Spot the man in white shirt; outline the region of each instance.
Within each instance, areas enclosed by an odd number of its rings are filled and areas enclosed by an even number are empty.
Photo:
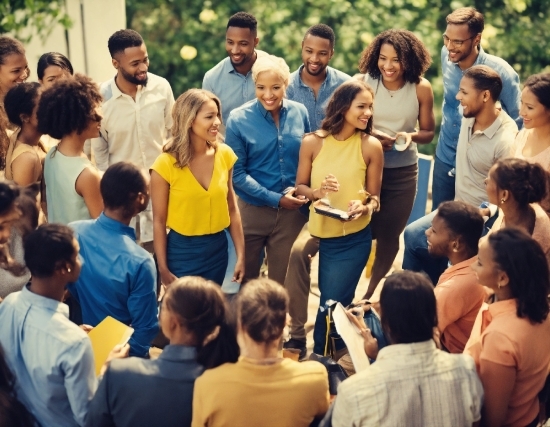
[[[376,363],[346,380],[339,386],[332,416],[332,426],[337,427],[365,427],[369,426],[386,427],[404,426],[419,427],[470,427],[480,421],[483,391],[472,357],[461,354],[449,354],[437,349],[432,337],[437,323],[436,301],[432,285],[426,277],[419,273],[404,271],[389,276],[384,285],[380,299],[382,328],[392,344],[368,357],[376,356]],[[367,353],[377,352],[376,343],[366,326],[361,332]]]
[[[102,107],[103,117],[101,125],[100,137],[92,140],[92,147],[98,168],[104,171],[111,165],[120,161],[129,161],[148,173],[149,168],[160,154],[172,127],[171,111],[174,104],[174,98],[171,87],[166,79],[148,72],[149,60],[145,44],[141,36],[135,30],[125,29],[116,32],[109,38],[108,46],[112,59],[112,63],[117,72],[113,78],[101,84],[100,89],[104,99]],[[152,252],[153,227],[151,205],[136,217],[139,218],[139,233],[138,238],[146,249]],[[135,218],[131,224],[135,226]]]

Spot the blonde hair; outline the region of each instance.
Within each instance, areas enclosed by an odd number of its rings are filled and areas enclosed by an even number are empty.
[[[252,68],[252,75],[254,82],[256,82],[259,74],[265,71],[272,71],[276,73],[283,80],[285,87],[288,86],[289,79],[290,75],[290,70],[284,59],[273,55],[262,55],[257,58]]]
[[[211,100],[216,103],[218,110],[217,115],[221,122],[221,101],[212,93],[202,89],[189,89],[177,98],[172,111],[173,124],[172,131],[172,137],[163,149],[163,152],[168,153],[174,156],[176,160],[175,165],[180,168],[187,166],[191,160],[193,156],[189,133],[193,123],[198,113],[204,104]],[[207,144],[217,150],[218,140],[207,141]]]

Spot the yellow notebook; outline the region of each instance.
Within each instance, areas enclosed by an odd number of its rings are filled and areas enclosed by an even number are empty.
[[[127,343],[134,331],[135,330],[110,316],[108,316],[89,332],[88,335],[91,341],[94,355],[96,375],[99,375],[100,371],[112,349],[118,344],[123,345]]]

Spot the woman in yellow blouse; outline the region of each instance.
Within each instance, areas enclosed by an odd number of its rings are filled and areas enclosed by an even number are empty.
[[[190,89],[177,99],[172,112],[174,123],[171,139],[151,168],[151,192],[154,228],[154,247],[163,284],[168,285],[177,278],[191,275],[204,277],[219,284],[223,282],[227,265],[227,238],[223,229],[228,228],[238,256],[232,280],[240,282],[244,273],[244,240],[242,226],[232,182],[233,166],[237,159],[231,148],[217,140],[221,118],[221,104],[216,96],[206,90]],[[166,234],[166,228],[171,230]]]
[[[333,94],[326,108],[326,116],[319,131],[305,135],[301,147],[296,182],[298,195],[302,195],[311,200],[323,199],[333,207],[346,212],[346,219],[336,219],[316,214],[313,203],[309,223],[309,230],[312,235],[320,238],[319,253],[319,274],[320,308],[317,314],[314,332],[314,354],[325,354],[327,341],[326,313],[322,310],[326,301],[332,299],[347,305],[352,302],[356,287],[371,250],[372,237],[369,225],[372,213],[380,208],[379,198],[384,160],[381,143],[372,136],[373,90],[368,84],[358,80],[351,80],[342,84]]]

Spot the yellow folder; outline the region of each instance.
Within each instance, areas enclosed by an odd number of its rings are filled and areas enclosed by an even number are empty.
[[[112,349],[118,344],[123,345],[127,343],[134,331],[134,329],[117,320],[110,316],[108,316],[89,332],[88,335],[91,341],[94,354],[96,375],[99,375],[100,371]]]

